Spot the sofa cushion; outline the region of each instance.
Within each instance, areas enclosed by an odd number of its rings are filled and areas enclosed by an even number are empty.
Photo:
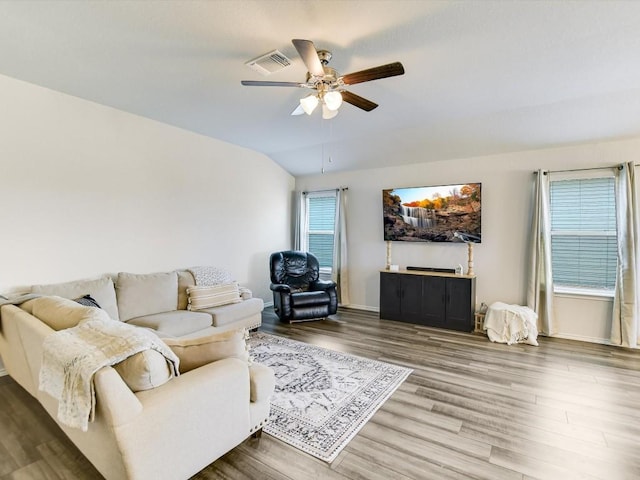
[[[103,310],[105,310],[112,319],[116,320],[120,320],[114,284],[110,277],[105,276],[95,279],[81,280],[57,284],[33,285],[31,288],[32,293],[37,293],[45,295],[53,295],[69,299],[74,299],[88,294],[96,300]]]
[[[188,310],[200,310],[213,307],[241,302],[241,299],[237,283],[233,282],[231,283],[209,286],[192,286],[187,289],[188,297]]]
[[[159,352],[155,350],[149,349],[131,356],[114,366],[115,370],[119,373],[123,380],[133,392],[148,390],[162,385],[168,381],[171,377],[171,371],[164,356]]]
[[[180,373],[184,373],[206,364],[227,358],[235,357],[248,362],[249,356],[245,339],[245,329],[238,329],[220,333],[213,333],[197,338],[187,339],[162,339],[174,352],[180,360]]]
[[[232,323],[236,321],[262,312],[264,304],[261,298],[252,298],[251,299],[242,301],[238,303],[210,308],[208,308],[198,311],[209,313],[213,319],[213,325],[216,327],[221,327]]]
[[[165,312],[142,316],[130,319],[126,323],[142,327],[150,328],[156,331],[161,337],[166,336],[177,337],[189,334],[206,328],[212,326],[212,318],[210,314],[197,312],[193,312],[182,310],[172,310],[174,311]]]
[[[122,272],[118,274],[116,285],[117,302],[120,318],[123,322],[133,318],[169,311],[177,310],[178,284],[177,272],[143,274],[137,274]]]
[[[68,328],[75,327],[80,321],[94,319],[111,320],[105,311],[97,308],[84,306],[72,300],[56,296],[44,296],[30,301],[33,315],[51,328],[56,331]]]

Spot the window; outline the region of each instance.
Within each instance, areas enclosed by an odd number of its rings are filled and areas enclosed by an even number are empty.
[[[308,220],[307,239],[308,251],[312,253],[318,258],[322,273],[330,273],[333,264],[334,237],[336,202],[336,194],[334,190],[327,192],[309,192],[306,197]]]
[[[552,264],[554,291],[564,293],[612,294],[616,280],[617,253],[615,190],[613,177],[579,178],[554,180],[552,176],[550,183],[551,235]]]

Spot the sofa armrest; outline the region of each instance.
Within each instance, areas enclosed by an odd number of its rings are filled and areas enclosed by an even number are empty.
[[[124,453],[124,462],[130,479],[175,478],[189,478],[217,458],[239,444],[250,435],[249,369],[246,361],[233,358],[227,358],[192,370],[154,389],[135,393],[144,410],[130,422],[113,429],[119,450]]]
[[[264,365],[258,363],[254,363],[249,367],[250,383],[250,402],[259,402],[264,400],[268,400],[275,390],[275,375],[272,369]]]
[[[245,287],[239,287],[240,296],[242,299],[243,300],[248,300],[252,298],[253,298],[252,291],[249,289]]]
[[[96,409],[100,411],[105,418],[108,425],[115,427],[128,423],[141,413],[143,409],[142,405],[136,396],[125,383],[113,367],[103,367],[94,374],[94,382],[96,397]]]
[[[171,380],[162,386],[149,390],[133,393],[113,367],[105,367],[96,372],[94,380],[97,402],[97,406],[105,417],[109,425],[116,427],[130,422],[136,418],[144,409],[143,405],[147,407],[153,405],[154,409],[161,408],[160,404],[165,404],[165,408],[174,408],[176,404],[181,404],[179,397],[184,397],[185,404],[188,404],[187,397],[198,391],[198,385],[209,382],[214,370],[220,372],[226,363],[232,363],[227,368],[237,376],[246,378],[246,362],[234,359],[211,363],[195,369]],[[274,373],[267,367],[259,365],[255,374],[255,380],[246,381],[252,389],[255,381],[257,391],[270,395],[269,388],[269,373]],[[153,414],[148,407],[146,414]],[[225,376],[218,374],[220,378]]]
[[[270,289],[275,292],[291,293],[291,289],[288,285],[284,284],[270,284]]]
[[[222,360],[208,364],[176,377],[159,387],[134,394],[113,367],[104,367],[94,374],[94,381],[96,397],[96,406],[101,412],[110,426],[117,427],[132,422],[145,410],[145,415],[153,415],[154,410],[157,412],[167,408],[166,415],[178,405],[189,405],[189,399],[195,395],[200,399],[205,389],[199,387],[203,384],[217,384],[229,376],[245,377],[244,383],[249,387],[249,381],[246,362],[234,358]],[[224,385],[218,385],[217,391],[224,391]],[[264,390],[261,384],[260,391]],[[262,372],[261,377],[266,376]],[[257,380],[261,383],[265,380]]]
[[[29,313],[14,305],[5,305],[1,307],[2,315],[0,323],[2,335],[0,339],[0,351],[7,371],[14,379],[34,397],[38,397],[39,374],[42,357],[42,342],[46,336],[54,332],[51,328]]]

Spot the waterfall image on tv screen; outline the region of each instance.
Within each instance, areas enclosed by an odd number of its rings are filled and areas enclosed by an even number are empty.
[[[383,197],[384,241],[439,242],[481,242],[481,183],[468,183],[467,184],[384,189]]]

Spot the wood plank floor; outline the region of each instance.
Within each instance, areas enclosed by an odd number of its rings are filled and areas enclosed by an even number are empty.
[[[640,479],[640,351],[555,339],[540,338],[540,346],[492,344],[482,335],[446,331],[397,322],[380,321],[374,313],[343,309],[331,320],[283,325],[267,308],[261,330],[329,348],[410,367],[413,373],[330,465],[309,456],[265,434],[261,439],[249,439],[195,476],[194,479],[275,480],[327,479],[331,480],[450,479],[530,480],[535,479]],[[89,479],[101,478],[36,402],[8,376],[0,379],[0,479]]]

